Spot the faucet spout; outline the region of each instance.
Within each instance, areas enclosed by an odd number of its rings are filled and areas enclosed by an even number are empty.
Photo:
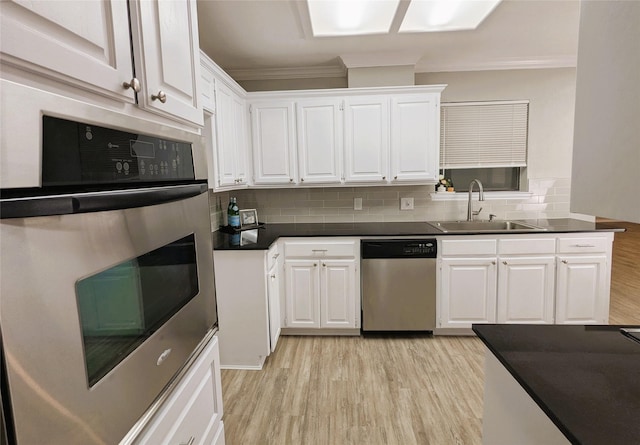
[[[477,183],[479,190],[479,201],[484,201],[483,189],[483,185],[479,179],[475,179],[470,182],[469,186],[468,197],[468,204],[467,221],[472,221],[474,213],[472,210],[472,195],[474,184]]]

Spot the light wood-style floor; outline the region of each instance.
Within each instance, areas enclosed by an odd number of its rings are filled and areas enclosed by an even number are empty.
[[[626,222],[607,222],[608,225],[625,228],[626,232],[615,234],[613,250],[611,288],[610,317],[609,320],[610,324],[631,324],[640,325],[640,225]]]
[[[373,445],[394,444],[470,445],[480,444],[483,388],[484,349],[479,339],[471,337],[297,337],[287,336],[280,339],[275,354],[269,357],[262,371],[222,370],[224,416],[226,437],[228,445],[285,444],[326,445],[359,444]]]
[[[345,445],[349,444],[392,445],[428,444],[433,445],[468,445],[481,443],[481,425],[484,376],[484,347],[476,337],[413,337],[377,336],[373,337],[281,337],[276,352],[268,358],[262,371],[222,370],[222,379],[226,444],[231,445]],[[640,224],[612,223],[628,229],[626,233],[616,233],[613,254],[610,317],[610,324],[640,324]]]

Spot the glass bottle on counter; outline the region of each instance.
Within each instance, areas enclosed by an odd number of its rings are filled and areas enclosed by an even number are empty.
[[[228,207],[227,212],[228,225],[234,228],[240,228],[239,208],[236,201],[236,197],[231,197]]]

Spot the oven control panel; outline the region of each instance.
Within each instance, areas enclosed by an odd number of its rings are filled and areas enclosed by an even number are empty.
[[[152,183],[156,182],[190,180],[195,179],[191,144],[152,136],[127,132],[48,116],[43,116],[43,153],[42,176],[43,186],[52,185],[79,185],[129,183]]]

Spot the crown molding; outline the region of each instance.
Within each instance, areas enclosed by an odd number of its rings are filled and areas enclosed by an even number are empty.
[[[346,77],[347,73],[346,67],[342,65],[334,65],[330,66],[306,67],[269,68],[243,69],[230,69],[226,72],[237,81],[258,80],[298,79],[305,78],[318,78],[341,77]]]
[[[532,69],[569,68],[575,68],[577,65],[577,56],[561,56],[550,58],[509,59],[503,59],[475,61],[469,62],[446,61],[426,62],[416,64],[416,73],[445,72],[470,71],[507,70]]]

